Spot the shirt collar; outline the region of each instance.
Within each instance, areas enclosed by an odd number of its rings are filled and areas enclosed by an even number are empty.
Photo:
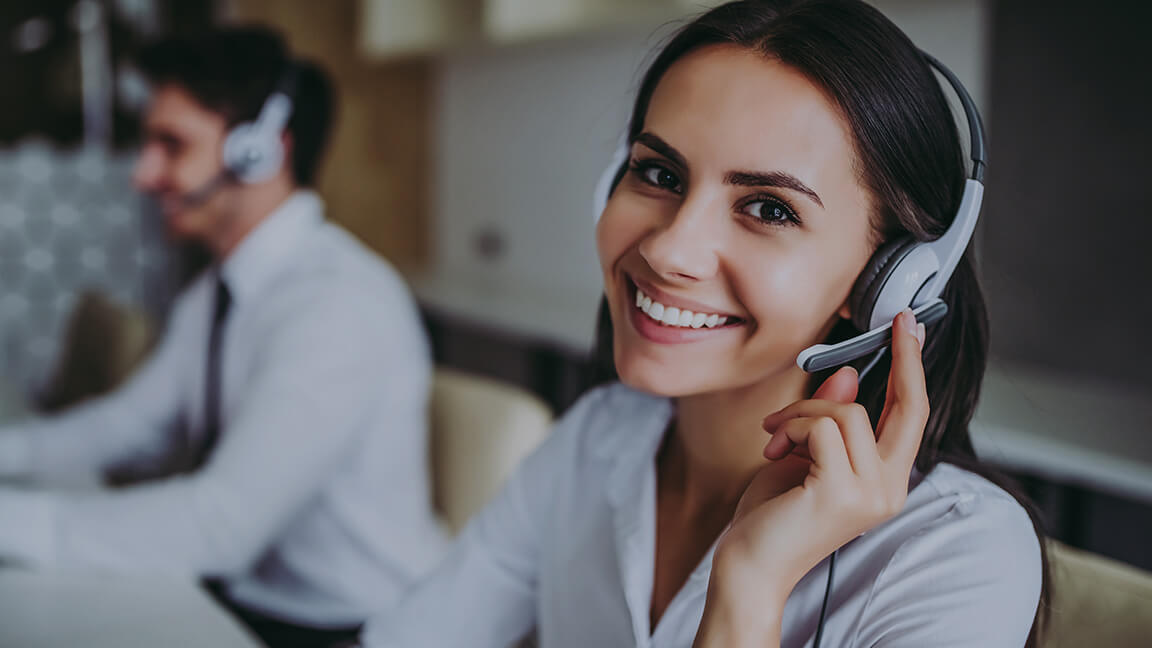
[[[611,463],[605,486],[607,500],[613,510],[613,523],[620,575],[637,645],[643,645],[650,635],[648,611],[653,581],[655,542],[655,458],[675,409],[671,401],[631,390],[636,397],[628,399],[629,405],[636,409],[624,418],[632,423],[627,431],[618,435],[601,449]]]
[[[310,190],[297,190],[286,199],[253,230],[246,236],[221,265],[220,275],[227,284],[234,301],[242,301],[256,293],[262,285],[282,267],[304,234],[316,227],[323,219],[323,202],[317,194]]]

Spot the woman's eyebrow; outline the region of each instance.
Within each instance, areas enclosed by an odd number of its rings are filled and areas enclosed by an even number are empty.
[[[822,208],[824,207],[820,198],[813,190],[793,175],[778,171],[768,172],[732,171],[725,174],[725,183],[738,186],[759,187],[763,186],[784,188],[803,193]]]
[[[781,171],[766,172],[744,171],[730,171],[725,176],[725,182],[732,185],[754,187],[776,187],[796,191],[805,195],[822,208],[823,204],[817,193],[793,175]],[[635,141],[647,147],[670,160],[684,169],[689,168],[685,157],[675,148],[655,134],[648,132],[644,132],[636,137]]]
[[[635,141],[642,144],[670,160],[682,168],[687,170],[688,166],[684,157],[679,151],[659,137],[649,132],[644,132],[636,137]]]

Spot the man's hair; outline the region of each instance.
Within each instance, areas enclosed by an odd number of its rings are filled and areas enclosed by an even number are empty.
[[[293,109],[287,128],[293,142],[290,160],[293,179],[299,186],[312,186],[330,131],[334,101],[332,85],[324,70],[317,64],[292,58],[283,39],[277,32],[264,27],[250,26],[220,29],[199,36],[163,40],[145,47],[137,57],[137,64],[154,87],[173,83],[183,88],[204,107],[223,116],[229,127],[256,119],[265,101],[291,67],[295,75]]]

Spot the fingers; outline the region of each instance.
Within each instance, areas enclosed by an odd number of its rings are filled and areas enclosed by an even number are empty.
[[[859,379],[857,371],[852,366],[846,366],[841,368],[826,379],[816,391],[812,398],[846,403],[852,402],[856,399]]]
[[[894,461],[910,466],[917,453],[930,410],[921,355],[923,340],[923,325],[918,325],[911,311],[907,309],[897,316],[893,323],[892,364],[888,384],[885,407],[878,428],[878,446],[880,457],[886,461]]]
[[[773,460],[777,460],[789,454],[796,445],[804,445],[807,439],[803,429],[797,430],[795,426],[811,426],[811,421],[822,419],[832,422],[841,440],[839,445],[845,449],[850,469],[863,476],[871,476],[879,470],[880,461],[875,438],[867,410],[862,405],[853,402],[843,403],[820,400],[807,400],[798,402],[764,419],[764,429],[773,434],[764,451],[764,457]],[[814,462],[819,460],[810,444],[807,449]],[[802,423],[791,423],[798,420]]]
[[[851,367],[842,367],[826,379],[816,391],[812,398],[845,403],[849,403],[855,400],[858,388],[858,375],[855,369]],[[763,454],[768,459],[777,460],[791,453],[796,446],[786,435],[775,435],[765,448]],[[770,432],[768,419],[764,419],[765,430]]]
[[[774,436],[765,449],[765,456],[769,456],[769,448],[785,446],[784,442],[777,440],[786,439],[793,446],[806,446],[813,462],[816,466],[836,474],[852,473],[852,468],[840,427],[834,418],[821,416],[793,418],[783,422],[775,429]],[[788,454],[785,452],[779,456],[767,458],[779,460]]]

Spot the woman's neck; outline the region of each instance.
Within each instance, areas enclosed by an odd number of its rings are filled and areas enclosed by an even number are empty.
[[[733,507],[754,473],[766,463],[762,451],[769,438],[760,425],[764,417],[798,400],[808,397],[809,376],[797,368],[791,368],[786,372],[747,387],[686,397],[677,399],[677,413],[673,430],[661,454],[671,464],[666,475],[679,484],[687,502],[702,505],[728,500]]]

